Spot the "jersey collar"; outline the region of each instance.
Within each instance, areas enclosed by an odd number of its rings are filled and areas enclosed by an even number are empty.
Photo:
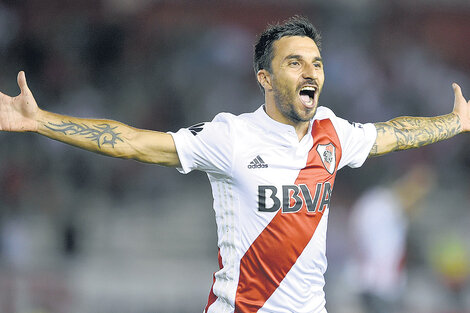
[[[254,113],[261,122],[262,122],[263,126],[273,132],[280,133],[288,134],[290,136],[295,136],[297,139],[297,135],[293,126],[279,122],[273,119],[268,115],[264,109],[265,105],[263,103]],[[312,126],[312,122],[315,116],[309,123],[307,134],[311,133]]]

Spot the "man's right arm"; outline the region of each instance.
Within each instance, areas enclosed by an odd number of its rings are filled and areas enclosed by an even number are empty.
[[[18,76],[18,83],[22,92],[16,97],[10,97],[0,93],[0,130],[24,132],[28,131],[35,132],[56,140],[94,152],[114,157],[133,159],[143,162],[159,164],[166,166],[179,167],[180,163],[172,136],[166,133],[139,129],[131,127],[122,123],[110,120],[88,119],[71,117],[40,110],[33,96],[27,85],[24,73],[20,72]]]

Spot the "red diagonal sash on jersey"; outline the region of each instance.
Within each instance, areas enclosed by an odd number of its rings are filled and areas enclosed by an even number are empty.
[[[278,287],[311,239],[323,215],[323,211],[313,214],[308,212],[304,201],[302,208],[297,213],[282,213],[280,209],[275,216],[247,250],[240,262],[240,275],[235,302],[235,313],[257,312]],[[341,156],[341,151],[338,137],[330,120],[316,120],[312,128],[312,133],[314,140],[313,148],[309,151],[306,167],[300,171],[295,183],[297,185],[306,184],[313,195],[315,191],[316,183],[329,181],[333,186],[336,170],[330,175],[324,167],[316,149],[317,144],[333,143],[336,147],[336,168]]]

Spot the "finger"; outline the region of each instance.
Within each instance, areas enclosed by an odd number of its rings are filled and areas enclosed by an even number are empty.
[[[24,71],[20,71],[18,74],[17,79],[17,81],[21,91],[21,93],[26,93],[30,92],[29,88],[28,88]]]

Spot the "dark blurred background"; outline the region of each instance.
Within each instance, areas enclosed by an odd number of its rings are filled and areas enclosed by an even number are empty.
[[[25,70],[29,85],[41,108],[68,115],[114,119],[138,127],[171,132],[208,119],[222,111],[238,114],[256,109],[264,102],[252,69],[252,48],[257,36],[267,25],[300,13],[308,17],[322,32],[326,81],[320,103],[334,110],[337,115],[356,122],[384,121],[400,115],[434,116],[451,112],[453,100],[451,82],[458,81],[468,99],[470,91],[470,2],[466,0],[403,0],[259,1],[57,0],[0,0],[0,90],[10,95],[17,95],[16,75],[19,70]],[[157,313],[200,312],[205,305],[217,264],[216,228],[211,203],[210,187],[204,174],[195,172],[185,176],[172,169],[96,155],[32,134],[0,133],[0,313],[108,312]],[[426,163],[436,172],[437,184],[408,221],[406,269],[408,273],[401,312],[470,312],[470,294],[468,284],[470,239],[470,137],[463,135],[432,146],[371,159],[360,169],[345,169],[339,172],[331,207],[328,246],[327,299],[329,312],[362,313],[357,293],[357,280],[348,275],[353,243],[348,230],[351,208],[360,194],[375,185],[392,181],[418,164]]]

